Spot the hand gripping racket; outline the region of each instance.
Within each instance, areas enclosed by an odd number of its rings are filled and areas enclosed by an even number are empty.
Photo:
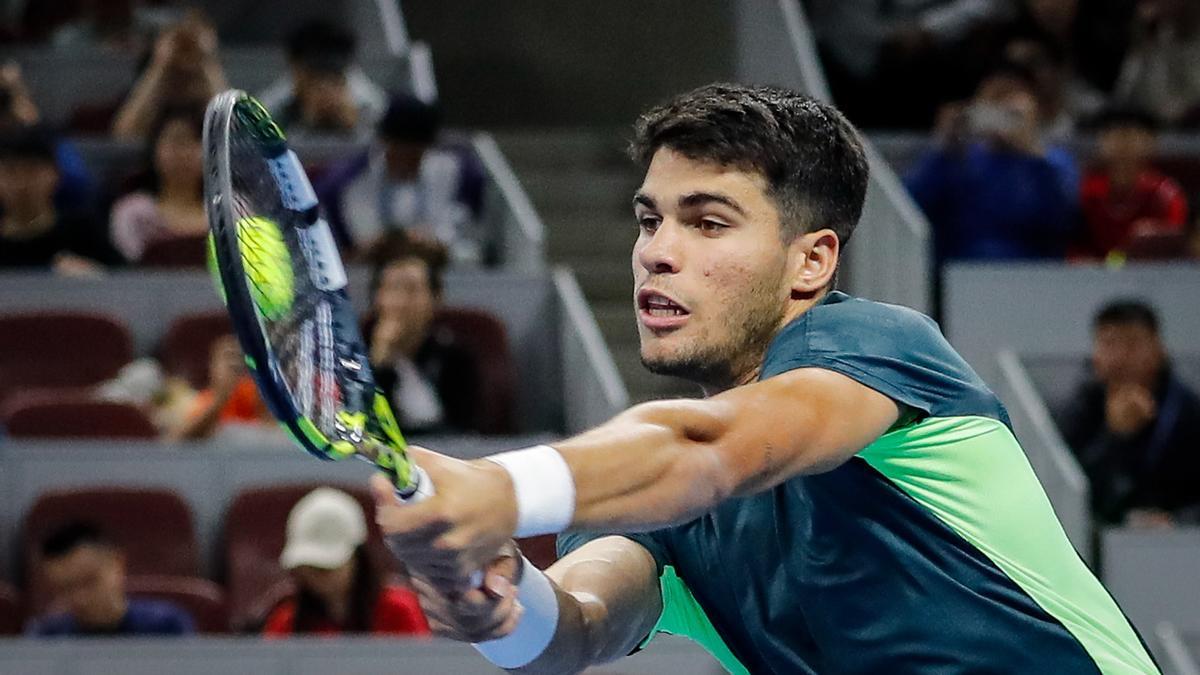
[[[347,276],[327,223],[318,215],[318,200],[295,153],[288,148],[284,135],[264,108],[244,91],[230,90],[213,97],[207,108],[203,127],[205,204],[211,232],[209,259],[236,333],[264,402],[298,446],[321,459],[338,460],[354,456],[370,461],[392,477],[398,495],[405,500],[431,495],[433,487],[427,475],[409,459],[405,442],[388,402],[376,387],[357,317],[346,293]]]

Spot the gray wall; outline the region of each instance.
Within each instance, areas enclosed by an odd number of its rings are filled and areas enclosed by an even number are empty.
[[[101,639],[40,642],[0,638],[0,673],[15,675],[158,675],[165,673],[183,675],[327,675],[334,672],[361,675],[488,675],[499,672],[467,645],[436,641],[336,637],[332,638],[264,641],[258,638],[192,639]],[[692,675],[712,675],[723,672],[699,647],[682,639],[666,636],[656,639],[646,651],[612,665],[588,670],[592,675],[660,675],[666,673],[688,673]]]
[[[1006,347],[1022,355],[1077,356],[1090,351],[1092,315],[1107,301],[1121,297],[1138,297],[1150,301],[1158,310],[1167,347],[1176,354],[1200,354],[1200,265],[1140,264],[1113,271],[1103,266],[1067,265],[1051,263],[975,264],[949,264],[945,273],[945,301],[943,311],[943,328],[952,343],[991,384],[996,382],[995,354]]]
[[[556,0],[523,0],[519,2],[496,2],[488,0],[406,0],[401,4],[411,36],[431,44],[440,93],[449,120],[457,125],[496,127],[578,126],[583,125],[628,127],[645,106],[703,83],[732,77],[732,0],[606,0],[602,2],[563,2]]]

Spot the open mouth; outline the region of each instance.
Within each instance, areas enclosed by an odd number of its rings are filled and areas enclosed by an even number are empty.
[[[637,300],[638,309],[643,323],[650,327],[669,327],[679,323],[690,314],[688,309],[668,296],[653,290],[644,289],[638,293]]]

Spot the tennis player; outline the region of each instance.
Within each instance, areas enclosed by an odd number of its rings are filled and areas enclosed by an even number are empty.
[[[1004,408],[927,317],[908,309],[834,291],[840,255],[863,210],[868,174],[863,148],[852,126],[831,106],[780,89],[713,84],[645,113],[636,126],[633,154],[647,169],[633,202],[640,233],[632,257],[642,360],[651,371],[688,378],[705,388],[706,399],[642,403],[578,437],[468,463],[417,450],[438,495],[417,505],[398,505],[385,478],[374,483],[381,524],[398,554],[415,570],[424,605],[438,633],[470,641],[498,666],[530,673],[570,673],[635,652],[659,631],[687,635],[708,648],[732,673],[1158,673],[1135,629],[1071,546],[1013,433]],[[544,574],[506,550],[510,537],[559,532],[562,558]],[[483,588],[468,590],[471,571],[489,569]]]

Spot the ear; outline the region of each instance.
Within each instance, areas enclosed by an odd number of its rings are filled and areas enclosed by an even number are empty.
[[[835,275],[840,258],[840,242],[837,234],[832,229],[823,229],[797,236],[789,246],[789,275],[793,299],[809,299],[830,285]]]

